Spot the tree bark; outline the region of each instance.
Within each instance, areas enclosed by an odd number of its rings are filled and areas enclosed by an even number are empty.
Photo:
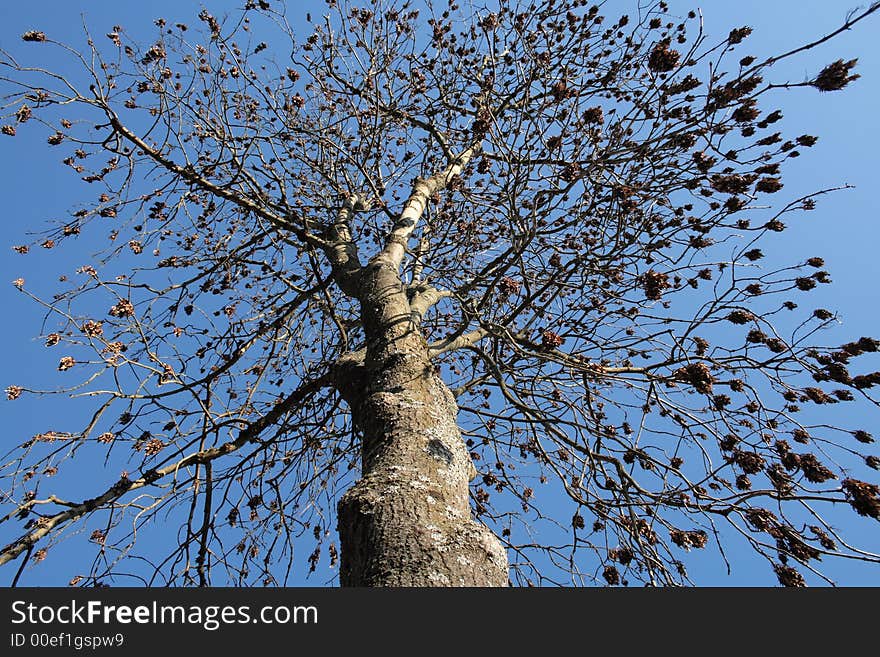
[[[500,541],[486,527],[470,518],[469,481],[477,474],[456,424],[457,408],[453,395],[434,370],[426,344],[397,272],[397,268],[381,259],[364,267],[359,284],[362,319],[368,341],[364,360],[340,363],[337,373],[337,387],[352,409],[354,422],[362,434],[362,478],[342,496],[338,506],[338,527],[341,544],[341,586],[506,586],[508,582],[506,553]]]

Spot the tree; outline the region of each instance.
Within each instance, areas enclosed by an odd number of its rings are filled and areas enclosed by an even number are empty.
[[[672,21],[663,1],[613,19],[581,0],[508,3],[467,13],[457,5],[370,2],[364,7],[328,0],[324,16],[309,16],[310,34],[300,39],[277,3],[253,1],[223,19],[202,10],[197,27],[158,21],[155,41],[137,44],[120,26],[78,51],[35,29],[21,36],[35,48],[58,48],[77,69],[29,65],[4,52],[1,62],[7,95],[4,135],[49,128],[48,145],[64,151],[63,165],[86,184],[88,199],[28,248],[73,249],[109,232],[110,246],[46,301],[14,282],[48,310],[47,346],[59,352],[58,370],[77,382],[54,391],[95,400],[90,419],[82,428],[48,428],[10,452],[3,471],[8,523],[24,521],[22,531],[0,551],[0,563],[44,559],[55,542],[84,527],[97,548],[92,570],[73,583],[101,584],[128,568],[149,584],[277,583],[291,570],[295,543],[314,533],[313,567],[325,549],[345,585],[507,585],[568,575],[568,580],[667,585],[689,582],[684,555],[735,532],[766,559],[783,585],[798,585],[830,555],[880,562],[837,532],[826,512],[848,509],[872,522],[880,519],[880,487],[861,479],[879,460],[860,448],[873,440],[866,430],[808,421],[811,405],[879,402],[870,395],[880,372],[854,373],[856,357],[880,350],[873,337],[830,346],[815,344],[835,313],[821,308],[793,323],[797,297],[831,280],[819,256],[782,268],[761,269],[760,239],[785,229],[785,216],[812,209],[824,189],[768,210],[765,198],[781,190],[784,164],[817,141],[812,135],[783,136],[780,110],[760,104],[783,87],[835,92],[856,79],[855,60],[837,60],[803,83],[769,82],[774,64],[832,38],[880,9],[876,2],[818,41],[762,61],[741,52],[747,26],[710,45],[696,13]],[[106,465],[126,470],[92,492],[73,498],[37,492],[51,476],[90,467],[97,453]],[[137,552],[141,533],[171,520],[181,526],[163,554]],[[561,519],[539,505],[533,481],[556,483],[572,505]],[[5,390],[9,399],[39,392],[14,383]],[[529,536],[532,524],[547,519],[552,531]],[[329,541],[336,522],[340,547]]]

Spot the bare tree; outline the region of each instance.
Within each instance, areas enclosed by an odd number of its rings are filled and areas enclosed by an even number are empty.
[[[788,215],[813,209],[824,190],[768,208],[766,198],[781,190],[784,163],[815,143],[816,136],[782,134],[781,111],[763,101],[783,94],[839,91],[855,78],[854,61],[837,60],[803,83],[770,81],[773,64],[824,42],[878,10],[878,3],[849,15],[840,29],[796,50],[761,61],[741,51],[747,26],[711,44],[696,13],[674,21],[664,3],[634,3],[631,15],[604,18],[583,0],[499,1],[491,10],[376,0],[363,6],[327,0],[326,15],[309,17],[310,31],[301,39],[277,3],[257,1],[223,18],[202,10],[195,26],[157,22],[156,40],[138,44],[120,26],[78,51],[35,29],[22,36],[34,48],[55,48],[58,66],[36,66],[2,53],[6,136],[48,128],[48,144],[62,152],[66,169],[85,183],[86,200],[28,248],[85,249],[109,235],[111,243],[46,300],[15,284],[47,310],[45,344],[58,352],[58,369],[76,382],[54,390],[30,390],[12,382],[5,394],[69,394],[95,403],[86,427],[50,427],[7,453],[2,466],[3,523],[24,525],[0,553],[0,562],[41,561],[67,537],[84,531],[96,545],[92,569],[71,582],[97,586],[125,573],[151,584],[284,583],[305,541],[311,569],[326,553],[344,585],[687,584],[686,553],[739,537],[767,560],[782,585],[801,585],[825,556],[880,562],[880,558],[836,531],[832,509],[880,520],[880,488],[859,478],[879,460],[862,452],[868,431],[808,421],[810,405],[879,404],[870,394],[880,374],[851,372],[855,358],[880,347],[866,336],[840,346],[816,344],[835,314],[822,308],[801,316],[794,299],[831,280],[819,256],[782,268],[761,268],[760,238],[784,230]],[[93,489],[74,497],[44,493],[54,475]],[[547,507],[535,488],[555,484],[568,502]],[[159,524],[166,551],[138,542]]]

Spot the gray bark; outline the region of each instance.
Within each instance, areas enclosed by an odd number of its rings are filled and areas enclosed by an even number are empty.
[[[508,582],[506,553],[500,541],[484,526],[471,518],[468,484],[476,473],[456,422],[457,408],[453,395],[435,371],[425,342],[394,265],[380,258],[364,267],[359,278],[359,295],[367,342],[365,358],[342,362],[337,369],[337,388],[349,404],[362,437],[362,477],[341,499],[338,506],[338,526],[341,543],[341,585],[346,586],[506,586]]]

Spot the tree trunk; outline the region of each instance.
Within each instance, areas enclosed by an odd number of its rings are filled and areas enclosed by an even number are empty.
[[[364,362],[338,368],[338,388],[351,407],[353,418],[362,435],[362,478],[339,500],[338,525],[341,543],[341,585],[346,586],[507,586],[507,558],[501,542],[484,526],[471,519],[468,483],[477,474],[456,424],[457,408],[453,395],[434,370],[428,355],[427,345],[414,318],[396,269],[381,262],[368,264],[360,280],[361,314],[368,340]]]

